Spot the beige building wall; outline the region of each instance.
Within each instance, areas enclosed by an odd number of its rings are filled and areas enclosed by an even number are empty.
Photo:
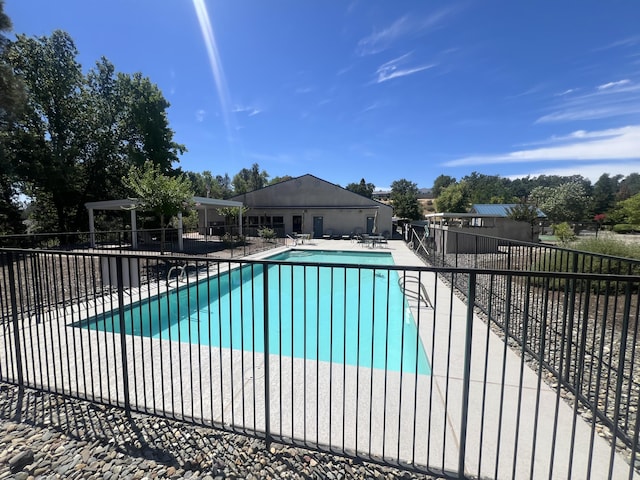
[[[328,234],[333,235],[348,235],[352,233],[366,233],[374,229],[376,233],[392,232],[392,207],[349,191],[339,186],[310,175],[306,175],[269,186],[262,189],[233,197],[232,200],[241,202],[249,209],[244,213],[247,229],[270,222],[284,235],[295,232],[313,234],[317,237]],[[221,221],[220,217],[216,215],[209,221]]]

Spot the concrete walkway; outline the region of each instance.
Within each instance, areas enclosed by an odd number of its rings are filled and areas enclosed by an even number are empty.
[[[588,478],[599,479],[608,478],[612,446],[599,436],[593,425],[574,413],[573,408],[563,399],[558,391],[539,381],[537,374],[487,326],[483,320],[473,315],[471,365],[464,469],[467,474],[490,478]],[[409,300],[412,314],[419,326],[421,339],[432,369],[432,379],[394,379],[387,373],[386,403],[387,429],[368,425],[372,430],[385,436],[386,454],[405,462],[427,465],[435,470],[456,471],[459,465],[467,305],[433,274],[422,274],[421,279],[435,308],[418,305],[413,294]],[[390,241],[388,245],[373,249],[378,252],[389,251],[398,266],[424,266],[423,262],[401,241]],[[351,242],[314,240],[311,244],[299,245],[295,248],[318,249],[363,250],[363,245]],[[614,454],[612,478],[629,478],[629,466],[620,455]],[[362,419],[347,415],[345,429],[349,430],[353,421],[360,423]],[[382,406],[372,404],[374,415],[382,415]],[[407,425],[412,419],[416,425]]]

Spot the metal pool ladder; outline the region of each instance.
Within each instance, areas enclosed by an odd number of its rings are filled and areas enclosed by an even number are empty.
[[[418,308],[420,305],[420,300],[424,301],[426,308],[434,308],[424,285],[417,276],[409,275],[404,275],[398,277],[398,283],[404,295],[408,298],[418,301]],[[416,287],[411,290],[410,286]]]
[[[178,270],[179,272],[177,278],[179,282],[182,282],[184,278],[188,264],[188,263],[183,264],[185,265],[176,265],[171,267],[168,272],[167,277],[167,284],[170,282],[171,278],[171,274],[174,270]]]

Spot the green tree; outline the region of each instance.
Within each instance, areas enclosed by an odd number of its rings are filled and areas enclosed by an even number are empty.
[[[436,201],[436,207],[439,212],[444,213],[464,213],[468,211],[470,206],[470,197],[467,185],[464,181],[456,184],[452,184],[442,190]]]
[[[49,37],[29,38],[20,34],[7,53],[8,60],[15,74],[25,85],[27,96],[26,108],[7,133],[4,144],[11,155],[15,171],[22,183],[24,192],[34,199],[34,214],[40,229],[70,231],[85,228],[87,215],[84,202],[122,197],[125,193],[121,180],[131,165],[141,166],[146,158],[159,165],[165,173],[171,172],[171,165],[185,148],[172,141],[173,133],[168,126],[165,110],[169,105],[156,86],[140,74],[128,75],[117,73],[111,63],[103,57],[85,76],[76,58],[78,53],[71,37],[66,32],[56,31]]]
[[[56,223],[58,231],[70,231],[72,227],[76,206],[81,201],[80,189],[81,175],[76,166],[82,161],[86,130],[82,115],[83,111],[81,97],[83,78],[80,66],[76,61],[77,51],[71,38],[65,32],[57,31],[49,37],[30,38],[19,34],[7,54],[16,74],[23,80],[28,92],[27,106],[24,114],[14,126],[9,141],[15,155],[17,172],[27,183],[27,193],[34,198],[36,203],[51,202],[52,220]],[[38,209],[48,210],[43,204]]]
[[[132,192],[137,204],[135,208],[152,212],[159,215],[161,227],[161,253],[164,253],[165,229],[168,221],[179,213],[188,211],[192,203],[193,192],[191,188],[191,182],[182,175],[176,176],[170,176],[162,173],[161,167],[148,160],[142,167],[132,166],[127,176],[123,177],[124,185]]]
[[[631,173],[620,182],[619,186],[619,190],[617,194],[617,200],[624,200],[633,196],[640,193],[640,174],[636,173]]]
[[[289,175],[285,175],[283,176],[277,176],[272,178],[268,183],[268,185],[271,185],[279,183],[293,179],[295,177],[293,177]]]
[[[475,204],[500,203],[512,203],[513,196],[508,185],[508,180],[495,175],[487,175],[476,172],[472,172],[471,174],[462,178],[461,183],[465,182],[469,198],[470,203]]]
[[[17,201],[18,187],[18,179],[15,167],[15,158],[8,146],[8,132],[18,116],[22,113],[25,106],[26,98],[23,85],[13,73],[12,66],[8,63],[6,55],[10,44],[4,33],[12,30],[12,25],[9,18],[4,12],[4,1],[0,0],[0,234],[20,233],[24,230],[21,219],[20,207]]]
[[[422,218],[422,210],[418,200],[418,189],[417,184],[405,179],[400,179],[391,183],[391,198],[394,214],[396,217],[414,220]]]
[[[432,189],[432,193],[434,198],[438,197],[443,189],[451,185],[456,183],[456,179],[453,177],[445,175],[439,175],[434,181]]]
[[[552,223],[569,222],[576,222],[584,220],[585,218],[590,200],[585,191],[583,183],[574,181],[562,184],[556,187],[537,187],[532,190],[530,197],[531,202],[536,205],[544,212]]]
[[[616,199],[616,195],[619,189],[619,184],[623,176],[621,175],[616,175],[612,177],[606,173],[600,176],[598,180],[593,186],[593,191],[591,199],[591,216],[611,211],[615,205]]]
[[[232,181],[234,194],[237,195],[260,189],[267,185],[269,176],[265,170],[260,171],[260,166],[256,163],[253,164],[251,169],[244,168],[234,176]]]
[[[538,208],[534,206],[523,203],[520,203],[508,209],[508,218],[509,218],[515,221],[519,221],[526,222],[533,225],[537,222],[538,218]]]
[[[186,152],[186,147],[173,141],[173,132],[169,127],[166,112],[170,105],[158,87],[140,73],[130,75],[118,73],[118,85],[119,93],[125,105],[126,113],[123,124],[126,153],[133,165],[141,166],[145,161],[149,160],[160,166],[163,172],[170,172],[172,168],[172,163],[179,161],[179,154]]]
[[[363,177],[359,183],[352,183],[348,184],[345,188],[350,191],[369,198],[373,198],[373,193],[375,189],[375,185],[371,183],[367,183]]]
[[[623,223],[634,225],[640,225],[640,193],[639,193],[623,201],[619,202],[618,207],[623,219]]]

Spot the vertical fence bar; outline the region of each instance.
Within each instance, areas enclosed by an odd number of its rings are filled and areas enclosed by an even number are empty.
[[[130,415],[131,411],[128,372],[126,336],[125,310],[124,307],[124,292],[123,269],[122,263],[125,259],[122,257],[115,257],[116,263],[117,286],[118,292],[118,308],[120,328],[121,360],[122,361],[124,405],[126,414]]]
[[[618,361],[618,365],[616,373],[616,384],[614,406],[615,404],[612,431],[613,435],[609,463],[609,478],[612,478],[616,449],[616,444],[620,434],[619,430],[620,428],[619,422],[622,391],[624,380],[624,374],[625,362],[631,305],[631,282],[628,280],[625,284],[624,296],[625,294],[624,302],[620,343],[620,347]]]
[[[460,445],[458,465],[458,473],[463,479],[465,468],[465,461],[467,432],[468,412],[470,381],[471,362],[473,315],[475,302],[476,288],[476,273],[471,271],[468,275],[468,284],[465,341],[462,402],[461,411],[460,440]]]
[[[269,348],[269,292],[268,269],[268,265],[263,263],[263,308],[264,346],[264,385],[265,419],[265,440],[266,448],[269,449],[271,440],[270,427],[270,374],[269,359],[270,355]]]
[[[20,347],[19,322],[17,306],[17,297],[15,276],[14,267],[14,252],[8,252],[8,264],[9,282],[10,298],[12,317],[15,354],[16,366],[16,371],[18,379],[18,384],[20,388],[24,387],[23,371],[21,349]]]

